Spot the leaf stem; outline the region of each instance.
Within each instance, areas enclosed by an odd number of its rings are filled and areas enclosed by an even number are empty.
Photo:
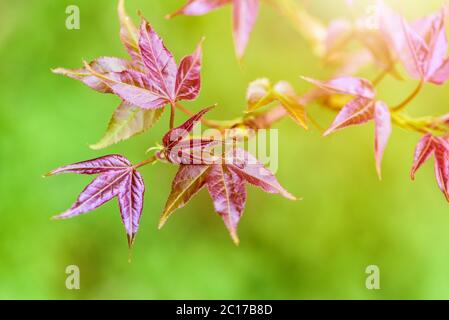
[[[173,129],[174,128],[175,114],[175,103],[171,103],[170,108],[170,129]]]
[[[154,163],[155,162],[158,160],[156,156],[153,156],[133,166],[134,169],[137,169],[143,166]]]
[[[415,90],[402,102],[398,105],[392,108],[392,111],[397,112],[403,110],[421,91],[423,87],[425,81],[421,80]]]

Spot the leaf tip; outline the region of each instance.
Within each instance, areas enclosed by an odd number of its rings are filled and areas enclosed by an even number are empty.
[[[128,248],[131,250],[134,243],[136,234],[134,233],[132,234],[127,234]],[[129,261],[131,258],[130,256]]]
[[[158,229],[161,230],[165,224],[167,220],[167,218],[163,216],[163,217],[160,218],[158,225]]]
[[[230,232],[230,234],[234,244],[237,246],[241,245],[240,244],[240,241],[236,231],[234,230]]]

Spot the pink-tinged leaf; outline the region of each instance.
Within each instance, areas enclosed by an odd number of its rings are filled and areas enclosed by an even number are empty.
[[[390,112],[388,106],[383,102],[379,101],[375,103],[374,111],[375,127],[375,151],[376,169],[380,180],[381,178],[381,164],[385,149],[391,134],[392,129],[391,122],[391,117]]]
[[[163,41],[157,34],[147,21],[143,19],[140,30],[139,46],[143,61],[147,69],[147,75],[149,80],[158,90],[158,91],[163,93],[166,99],[171,102],[175,102],[175,86],[177,71],[177,66],[172,54],[164,45]]]
[[[175,93],[175,97],[176,101],[183,100],[194,100],[198,96],[201,86],[201,77],[200,73],[201,69],[202,49],[202,40],[193,54],[185,57],[181,60],[177,74],[176,78]]]
[[[54,217],[54,219],[64,219],[73,217],[94,210],[119,194],[121,188],[123,183],[127,178],[130,170],[126,170],[112,171],[102,174],[94,179],[92,183],[87,186],[81,193],[74,205],[70,209],[59,215]]]
[[[124,0],[119,0],[118,11],[119,18],[120,24],[120,38],[125,47],[130,55],[134,61],[141,63],[142,58],[141,58],[139,45],[138,44],[138,29],[134,24],[131,19],[127,14],[125,9]]]
[[[421,37],[407,22],[403,17],[384,5],[381,5],[379,17],[380,19],[380,28],[383,35],[392,48],[396,51],[397,56],[401,59],[409,74],[413,77],[419,79],[423,79],[426,74],[426,59],[429,53],[429,49],[426,43]]]
[[[99,174],[115,171],[121,171],[125,170],[131,166],[131,164],[128,159],[120,155],[108,155],[102,157],[65,166],[59,168],[50,172],[45,176],[50,176],[65,173],[88,174],[88,175]]]
[[[242,58],[248,43],[250,35],[253,29],[255,23],[257,19],[259,8],[259,0],[233,0],[233,27],[234,39],[236,50],[236,54],[238,58]]]
[[[143,208],[144,195],[145,189],[144,183],[141,174],[135,170],[131,170],[122,184],[118,196],[118,200],[121,214],[121,218],[127,233],[129,247],[131,247],[133,243],[138,230]]]
[[[188,0],[188,3],[180,9],[167,17],[170,18],[179,15],[187,15],[196,16],[206,14],[213,10],[217,9],[223,6],[232,2],[232,0]]]
[[[86,213],[97,208],[115,197],[118,197],[121,217],[127,231],[129,247],[131,247],[138,229],[143,206],[143,196],[145,189],[142,177],[127,159],[119,155],[110,155],[82,162],[62,167],[51,172],[50,174],[54,174],[70,172],[81,174],[99,174],[81,193],[76,201],[70,209],[53,218],[56,219],[66,219]]]
[[[327,81],[320,81],[305,77],[301,77],[306,81],[307,81],[324,90],[329,91],[335,93],[353,95],[351,96],[362,97],[368,99],[373,99],[376,93],[374,87],[370,81],[362,78],[348,77],[341,77],[337,78]]]
[[[273,173],[263,166],[254,156],[242,149],[237,149],[226,156],[225,162],[228,168],[242,177],[249,183],[258,187],[259,187],[267,193],[280,194],[285,197],[292,200],[296,200],[296,198],[282,187],[277,180]]]
[[[206,177],[210,167],[206,165],[181,165],[172,184],[172,189],[166,203],[164,211],[160,219],[159,228],[163,227],[167,220],[175,210],[184,207],[197,192],[205,185]]]
[[[244,209],[246,201],[246,195],[245,180],[236,173],[231,171],[224,165],[213,165],[209,172],[206,179],[206,185],[214,204],[215,210],[223,219],[225,224],[229,231],[234,242],[238,245],[239,241],[237,234],[237,227]]]
[[[109,87],[117,95],[129,104],[137,106],[146,109],[155,109],[160,108],[169,102],[162,91],[161,93],[158,87],[153,86],[153,83],[148,79],[146,75],[137,71],[131,70],[127,70],[117,73],[110,73],[103,75],[96,72],[86,64],[86,68]]]
[[[426,74],[426,79],[431,78],[436,71],[441,67],[445,60],[447,53],[448,46],[448,42],[446,34],[447,6],[444,6],[442,10],[438,13],[434,15],[430,19],[429,28],[424,30],[425,32],[423,36],[428,45],[429,51],[429,56],[427,57]]]
[[[434,152],[435,149],[434,142],[432,135],[428,134],[425,134],[418,143],[415,150],[414,157],[413,166],[411,172],[411,179],[413,180],[415,179],[415,175],[417,171],[430,157]]]
[[[449,146],[447,142],[441,138],[435,136],[434,140],[435,152],[435,173],[438,185],[440,189],[443,193],[449,202]]]
[[[90,69],[94,70],[93,74],[88,68],[77,69],[73,70],[61,68],[52,69],[52,72],[56,74],[61,74],[71,78],[82,82],[86,85],[95,90],[102,93],[112,93],[112,91],[108,85],[98,77],[94,73],[105,76],[110,73],[117,73],[127,70],[141,70],[141,68],[134,62],[112,57],[102,57],[95,60],[88,65]]]
[[[430,77],[429,82],[430,82],[437,85],[441,85],[445,83],[446,83],[449,78],[449,59],[448,59],[444,61],[444,62],[436,72]]]
[[[358,125],[366,123],[374,118],[374,101],[364,98],[356,98],[350,102],[345,106],[343,108],[337,116],[331,126],[324,134],[324,137],[336,131],[352,125]]]
[[[345,44],[349,42],[353,36],[353,24],[349,21],[345,19],[337,19],[330,22],[327,30],[327,34],[325,42],[326,55],[330,55],[339,50],[346,45]]]
[[[173,146],[180,141],[188,137],[191,132],[196,124],[200,121],[205,114],[210,111],[214,107],[210,107],[200,111],[194,115],[181,125],[178,127],[172,129],[165,134],[162,140],[165,147],[169,148]]]

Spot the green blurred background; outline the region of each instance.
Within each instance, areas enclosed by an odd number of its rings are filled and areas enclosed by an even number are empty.
[[[255,299],[350,298],[354,299],[431,298],[449,298],[449,206],[437,188],[431,164],[427,164],[413,184],[409,177],[414,147],[420,136],[396,128],[385,155],[383,181],[379,183],[374,170],[372,125],[348,129],[324,139],[315,129],[306,132],[287,120],[280,123],[279,169],[277,175],[281,183],[294,194],[305,197],[303,201],[293,202],[249,188],[249,201],[239,228],[241,246],[235,247],[204,190],[185,208],[177,212],[162,231],[157,231],[157,223],[176,170],[174,166],[160,164],[142,169],[147,188],[140,231],[129,264],[126,238],[115,200],[80,218],[59,222],[49,221],[51,216],[68,208],[91,177],[67,175],[44,179],[40,175],[58,166],[111,153],[122,153],[134,162],[144,159],[146,148],[159,141],[168,121],[167,116],[151,131],[102,151],[90,151],[87,145],[101,138],[111,114],[119,102],[115,96],[98,94],[76,81],[52,74],[50,68],[59,66],[73,68],[81,66],[82,59],[90,60],[101,55],[126,57],[118,37],[117,2],[112,0],[1,0],[0,5],[0,255],[0,298],[42,299]],[[218,101],[220,106],[211,116],[218,119],[235,118],[244,107],[247,83],[264,75],[274,80],[288,80],[302,93],[309,87],[298,78],[301,74],[323,79],[331,74],[313,54],[307,43],[286,20],[264,4],[245,58],[241,66],[235,60],[231,35],[231,11],[229,7],[202,17],[180,17],[168,22],[163,17],[183,4],[184,0],[127,0],[127,10],[136,19],[138,9],[149,19],[178,59],[192,51],[200,38],[206,36],[204,49],[203,86],[200,99],[187,105],[194,110]],[[448,112],[449,92],[446,87],[428,86],[408,110],[416,116]],[[344,1],[309,1],[310,11],[325,20],[345,16]],[[382,97],[393,104],[401,101],[416,84],[412,81],[400,83],[388,78],[380,88]],[[410,18],[439,9],[441,1],[394,1]],[[381,291],[365,289],[365,268],[371,264],[379,265],[381,274]],[[81,30],[65,29],[65,8],[73,3],[81,9]],[[73,263],[81,269],[81,290],[67,290],[65,268]],[[311,111],[324,127],[331,122],[334,114],[312,106]],[[375,71],[367,69],[365,74],[373,79]]]

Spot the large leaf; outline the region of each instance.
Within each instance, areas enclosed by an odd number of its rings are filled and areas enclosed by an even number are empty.
[[[160,118],[164,110],[163,108],[146,110],[127,104],[129,103],[122,102],[120,106],[115,110],[110,121],[106,132],[103,138],[97,143],[90,146],[93,150],[101,149],[129,138],[137,134],[143,133],[154,125]]]

